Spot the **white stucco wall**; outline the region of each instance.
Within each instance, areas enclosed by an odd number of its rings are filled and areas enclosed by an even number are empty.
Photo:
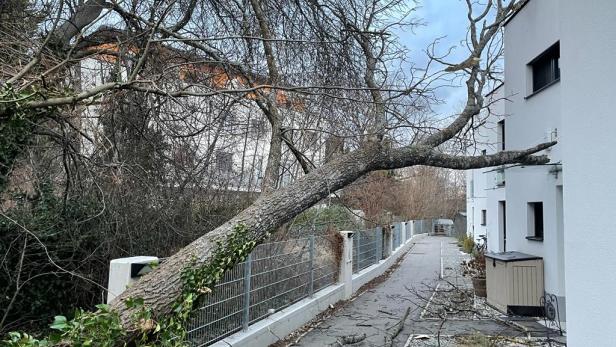
[[[531,0],[505,27],[505,94],[510,101],[505,104],[506,134],[506,149],[521,149],[549,140],[549,132],[556,130],[559,144],[547,152],[553,163],[562,163],[562,172],[554,173],[554,166],[520,167],[506,169],[506,188],[492,189],[487,179],[488,245],[490,251],[503,251],[500,232],[499,201],[507,201],[507,251],[513,250],[543,256],[545,263],[545,287],[547,292],[558,296],[561,305],[566,303],[567,338],[569,346],[616,346],[616,320],[612,319],[616,306],[616,280],[613,275],[616,271],[616,234],[610,218],[616,209],[616,184],[612,182],[616,169],[616,136],[612,133],[616,126],[616,89],[612,86],[616,78],[616,70],[610,65],[616,54],[616,2],[609,0],[586,2],[547,0]],[[560,40],[561,81],[534,95],[529,96],[532,79],[527,63]],[[544,205],[544,238],[543,242],[527,240],[527,202],[542,201]],[[476,172],[467,176],[476,179]]]
[[[481,225],[481,210],[487,210],[486,179],[481,170],[470,170],[466,173],[467,175],[467,233],[475,239],[482,235],[487,235],[487,225]]]
[[[494,214],[489,207],[490,200],[489,196],[496,187],[495,184],[495,175],[494,168],[481,168],[483,169],[467,170],[467,232],[476,239],[482,235],[488,235],[488,249],[493,250],[490,246],[492,242],[498,242],[497,236],[492,235],[493,229],[493,223],[492,219]],[[501,86],[488,95],[486,99],[486,103],[491,105],[489,114],[484,111],[478,117],[477,122],[484,122],[484,125],[477,129],[473,135],[473,140],[475,144],[470,151],[469,155],[480,155],[484,149],[487,154],[493,154],[497,152],[497,122],[502,119],[505,111],[504,88]],[[486,210],[486,225],[481,225],[482,218],[481,213],[482,210]]]
[[[616,310],[616,229],[613,216],[616,209],[616,184],[614,180],[616,169],[616,138],[614,132],[616,128],[616,90],[614,86],[616,79],[616,70],[612,65],[616,55],[616,2],[612,0],[563,1],[561,5],[561,54],[562,78],[561,95],[563,126],[563,153],[566,164],[564,172],[564,213],[565,237],[568,346],[616,346],[616,320],[613,315]]]
[[[505,27],[505,94],[510,101],[506,103],[505,129],[507,150],[524,149],[549,140],[552,132],[558,132],[561,127],[561,83],[554,84],[537,93],[532,94],[532,76],[528,63],[560,40],[559,0],[532,0]],[[555,166],[537,166],[535,167],[514,167],[506,170],[506,196],[507,250],[522,252],[544,257],[545,276],[544,280],[546,292],[558,295],[562,301],[565,295],[564,280],[559,276],[564,270],[564,261],[558,245],[562,245],[563,233],[562,225],[556,217],[563,215],[556,208],[562,205],[557,202],[559,185],[562,185],[562,175],[551,173]],[[528,202],[543,202],[544,224],[544,241],[528,240],[529,230],[527,221],[529,217]],[[552,163],[561,162],[561,143],[546,152],[550,157]]]
[[[488,251],[493,252],[501,252],[505,251],[504,245],[504,241],[501,235],[503,231],[502,226],[502,216],[500,216],[499,206],[499,202],[506,199],[504,187],[497,187],[492,183],[492,188],[487,191],[488,225]],[[491,172],[486,175],[494,176],[495,172]],[[510,250],[509,246],[506,250]],[[493,177],[492,182],[495,181]]]

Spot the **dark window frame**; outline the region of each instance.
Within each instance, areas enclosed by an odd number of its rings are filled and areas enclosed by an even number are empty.
[[[500,151],[504,151],[506,146],[505,145],[506,138],[505,131],[506,124],[504,119],[497,122],[497,130],[499,138],[498,139],[498,150]]]
[[[487,211],[486,209],[482,209],[481,212],[481,221],[480,225],[484,226],[487,225]]]
[[[528,202],[528,213],[531,214],[532,221],[529,220],[529,231],[528,235],[526,239],[534,241],[543,241],[545,228],[543,201],[538,201],[536,202]]]
[[[222,150],[217,150],[216,155],[216,166],[217,170],[221,173],[232,173],[233,171],[233,153]]]
[[[560,81],[560,43],[558,41],[543,52],[529,63],[532,91],[529,97],[539,92]]]
[[[252,135],[257,137],[260,136],[265,133],[265,120],[261,119],[250,119],[249,122],[249,131]]]

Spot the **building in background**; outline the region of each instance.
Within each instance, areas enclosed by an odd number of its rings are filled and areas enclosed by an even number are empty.
[[[176,98],[177,102],[156,103],[156,95],[146,95],[134,113],[144,109],[163,120],[159,122],[150,122],[153,127],[168,126],[160,132],[174,134],[165,138],[168,143],[165,155],[184,168],[181,174],[169,168],[169,175],[186,175],[186,177],[170,177],[170,181],[191,181],[196,187],[208,187],[215,191],[250,193],[259,193],[266,168],[270,145],[271,127],[266,117],[255,101],[256,95],[250,92],[237,98],[226,93],[215,94],[217,90],[228,90],[246,88],[248,82],[244,76],[233,75],[215,64],[201,62],[187,53],[167,47],[159,47],[161,55],[166,55],[169,60],[178,61],[177,71],[168,73],[160,83],[175,85],[176,89],[195,94]],[[308,161],[318,166],[345,148],[342,139],[321,130],[328,129],[326,122],[321,119],[307,115],[305,101],[290,95],[286,91],[262,89],[264,94],[273,98],[280,113],[284,115],[285,134]],[[106,127],[101,119],[112,113],[108,104],[119,103],[115,96],[84,107],[78,127],[94,141],[88,142],[84,137],[81,148],[85,155],[91,155],[95,152],[113,151],[112,144],[107,138]],[[131,64],[130,58],[119,64],[116,55],[100,54],[81,60],[79,70],[79,80],[84,90],[116,79],[125,80]],[[291,151],[283,147],[279,181],[280,186],[288,185],[304,173]],[[118,51],[115,45],[106,45],[107,51]],[[111,161],[120,162],[119,158],[109,157]],[[258,84],[261,77],[257,76],[253,82]],[[124,107],[121,112],[132,113]],[[137,95],[127,92],[124,96]],[[205,99],[198,94],[209,95]]]
[[[504,168],[484,168],[467,171],[467,232],[477,241],[483,236],[488,236],[488,227],[495,224],[497,215],[494,211],[497,206],[490,206],[496,202],[504,200]],[[470,155],[493,154],[503,149],[502,141],[504,118],[505,112],[504,87],[502,84],[486,96],[486,103],[491,105],[489,114],[486,110],[479,117],[482,124],[473,134],[474,150]],[[487,243],[497,243],[497,239],[490,237]],[[490,249],[497,249],[499,245],[493,245]]]

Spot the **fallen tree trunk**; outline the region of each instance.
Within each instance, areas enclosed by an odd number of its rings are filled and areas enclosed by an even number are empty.
[[[184,288],[182,272],[190,268],[203,268],[208,266],[231,267],[242,258],[233,258],[238,243],[242,245],[241,255],[243,256],[268,236],[270,232],[308,208],[314,205],[330,194],[344,187],[370,171],[399,168],[417,165],[425,165],[456,169],[469,169],[506,164],[521,163],[530,165],[548,163],[548,157],[530,155],[556,144],[552,141],[523,151],[507,151],[487,156],[471,157],[442,154],[427,146],[412,146],[395,149],[389,149],[379,144],[372,144],[340,157],[329,163],[316,169],[291,185],[263,195],[251,206],[226,223],[196,240],[171,257],[154,271],[146,275],[112,302],[112,308],[120,314],[123,324],[127,330],[132,330],[131,316],[135,313],[135,308],[126,308],[126,299],[141,298],[148,309],[158,318],[170,313],[175,303],[182,295]],[[219,254],[229,259],[221,263]],[[198,292],[207,293],[208,289],[202,288]],[[241,224],[243,230],[240,236],[238,228]]]

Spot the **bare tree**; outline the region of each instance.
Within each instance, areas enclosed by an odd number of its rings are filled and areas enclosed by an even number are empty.
[[[89,0],[77,6],[71,3],[37,3],[32,7],[42,15],[39,25],[46,34],[7,51],[14,59],[0,70],[3,87],[0,106],[1,126],[19,134],[9,142],[0,164],[2,178],[9,177],[15,162],[42,126],[53,132],[62,127],[83,138],[92,137],[77,124],[85,110],[100,112],[95,103],[126,93],[141,95],[143,101],[134,102],[156,111],[138,119],[151,136],[163,130],[179,137],[198,139],[199,129],[233,131],[224,121],[229,105],[254,103],[271,125],[269,157],[263,187],[266,192],[235,217],[184,247],[113,302],[113,308],[120,313],[125,325],[130,325],[133,311],[124,304],[128,298],[141,298],[156,316],[166,315],[186,290],[181,273],[190,268],[210,274],[200,279],[201,292],[212,286],[224,269],[238,261],[271,232],[319,201],[371,172],[422,165],[461,170],[515,163],[530,165],[548,163],[548,157],[535,154],[555,144],[551,142],[521,150],[504,151],[493,155],[467,156],[448,153],[447,148],[473,126],[473,121],[485,107],[484,95],[493,84],[501,48],[498,37],[504,23],[524,2],[491,0],[482,6],[468,0],[468,57],[459,63],[447,63],[447,56],[428,52],[430,65],[421,69],[411,67],[407,76],[389,72],[402,53],[390,31],[393,26],[414,25],[403,18],[387,21],[392,13],[407,13],[401,1],[277,1],[254,0],[228,3],[187,0],[124,3]],[[444,75],[465,78],[466,100],[463,110],[446,124],[429,118],[429,104],[435,99],[434,89]],[[302,151],[289,130],[297,128],[303,136],[315,132],[345,139],[344,152],[320,166],[308,162],[309,140]],[[205,172],[211,165],[194,165],[201,161],[210,162],[215,146],[203,148],[195,143],[176,141],[176,157],[168,162],[184,162],[190,171],[176,175],[187,178]],[[117,70],[109,79],[75,85],[85,60],[93,56],[111,61]],[[276,190],[282,169],[283,143],[306,174]],[[64,152],[76,162],[91,162],[82,149],[63,144]],[[91,138],[92,144],[126,140],[102,135],[100,140]],[[118,165],[118,153],[109,153],[115,171],[128,168]],[[73,171],[70,165],[63,165],[66,187]],[[220,117],[204,121],[202,115],[218,113]],[[170,155],[162,147],[155,151],[161,158]],[[178,79],[180,75],[193,73],[193,79]],[[282,105],[287,105],[289,113],[283,114]]]

